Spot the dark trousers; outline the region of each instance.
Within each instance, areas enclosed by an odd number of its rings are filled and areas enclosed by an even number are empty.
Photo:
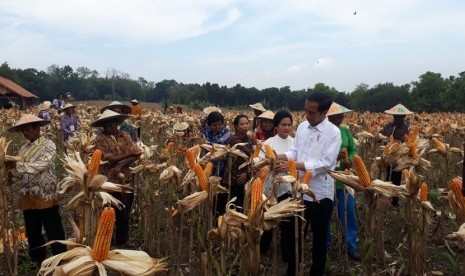
[[[390,166],[387,168],[388,172],[388,176],[390,176],[390,181],[395,185],[400,186],[402,181],[402,172],[400,171],[394,171],[395,166],[394,168],[393,166],[391,170],[391,166]],[[391,201],[393,207],[394,206],[399,206],[399,197],[393,197]]]
[[[291,228],[291,222],[294,223],[294,218],[290,218],[282,221],[279,225],[281,240],[280,244],[283,261],[287,261],[291,243],[294,244],[294,236],[293,227]],[[265,254],[268,252],[272,242],[273,230],[269,230],[264,232],[263,233],[260,240],[260,253]],[[278,203],[292,196],[288,193],[278,196]]]
[[[304,201],[305,207],[304,217],[306,221],[306,224],[304,230],[304,237],[305,237],[310,226],[313,233],[312,262],[310,273],[310,275],[315,276],[323,275],[326,263],[328,230],[329,224],[333,210],[333,200],[326,198],[316,202]],[[295,253],[295,242],[290,242],[288,257],[289,255],[287,275],[296,275],[295,266],[296,257]],[[298,231],[299,236],[298,243],[298,254],[300,256],[301,248],[301,240],[300,236],[301,230]],[[292,221],[289,228],[294,233],[294,224]],[[301,227],[301,220],[299,220],[299,230]],[[301,261],[301,257],[299,256],[299,261]]]
[[[117,199],[121,201],[124,205],[121,210],[115,207],[115,218],[116,216],[115,229],[116,227],[115,233],[114,244],[117,246],[123,246],[129,239],[129,223],[130,213],[132,205],[134,198],[134,193],[109,193]]]
[[[44,227],[48,241],[57,240],[65,240],[65,235],[61,220],[61,217],[59,211],[59,206],[54,206],[46,209],[35,209],[23,210],[23,214],[25,222],[26,232],[28,238],[29,248],[29,255],[32,261],[41,264],[46,258],[46,247],[42,246],[45,244],[45,240],[42,234],[42,227]],[[53,255],[55,255],[66,251],[66,246],[55,242],[51,247]]]

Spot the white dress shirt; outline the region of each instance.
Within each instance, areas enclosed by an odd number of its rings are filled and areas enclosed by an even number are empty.
[[[293,145],[290,151],[285,153],[288,159],[298,162],[303,162],[306,170],[311,170],[312,176],[309,186],[315,191],[317,200],[328,198],[334,200],[334,180],[326,172],[325,168],[333,169],[336,167],[337,159],[341,144],[341,137],[340,130],[326,118],[322,122],[315,126],[311,126],[308,121],[301,122],[297,129]],[[311,201],[314,199],[304,194],[304,200]]]

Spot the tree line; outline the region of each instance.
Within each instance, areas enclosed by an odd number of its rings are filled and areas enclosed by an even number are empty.
[[[109,69],[102,75],[95,70],[84,67],[78,67],[74,69],[68,65],[61,67],[57,65],[51,65],[44,71],[31,68],[25,69],[11,68],[6,61],[0,67],[0,76],[10,79],[36,95],[42,100],[51,100],[59,93],[69,93],[77,100],[128,100],[135,98],[147,102],[158,102],[166,104],[181,104],[188,105],[194,108],[202,108],[209,105],[215,105],[223,107],[243,107],[256,102],[262,102],[266,108],[276,110],[282,108],[286,108],[290,110],[301,110],[306,97],[308,93],[317,92],[327,93],[338,103],[358,111],[382,112],[398,103],[402,103],[415,112],[465,112],[465,71],[460,73],[456,76],[443,77],[440,73],[427,72],[419,76],[418,80],[402,85],[395,85],[391,83],[380,83],[372,87],[361,82],[352,92],[340,91],[323,83],[316,83],[313,88],[292,91],[289,86],[279,88],[273,87],[262,89],[258,89],[254,87],[247,88],[239,84],[230,87],[208,82],[204,84],[184,84],[173,80],[149,81],[142,77],[133,80],[129,74],[113,69]]]

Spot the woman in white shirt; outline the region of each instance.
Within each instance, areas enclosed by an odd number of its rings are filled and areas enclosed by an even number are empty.
[[[277,134],[272,137],[267,139],[264,143],[264,145],[268,144],[278,154],[284,153],[290,150],[293,142],[294,138],[290,136],[293,121],[292,116],[288,111],[282,110],[274,114],[273,125]],[[281,249],[283,260],[287,262],[287,256],[292,248],[295,241],[294,238],[294,233],[290,228],[294,223],[292,218],[292,223],[289,221],[284,221],[280,224],[281,234]],[[291,196],[292,187],[291,184],[283,183],[279,185],[275,196],[281,201]],[[261,252],[266,253],[269,249],[272,237],[272,231],[268,231],[263,234],[261,240]],[[270,176],[265,183],[264,193],[268,196],[271,194],[273,184]],[[265,157],[264,153],[261,151],[260,156]],[[288,174],[284,172],[279,175],[285,175]]]

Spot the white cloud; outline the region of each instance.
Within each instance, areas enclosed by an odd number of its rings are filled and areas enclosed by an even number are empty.
[[[294,74],[298,74],[302,72],[306,67],[306,64],[302,63],[304,64],[297,64],[290,67],[286,70],[287,73]]]
[[[334,60],[330,58],[318,58],[313,66],[313,69],[318,70],[326,70],[331,68],[336,64],[335,60]]]

